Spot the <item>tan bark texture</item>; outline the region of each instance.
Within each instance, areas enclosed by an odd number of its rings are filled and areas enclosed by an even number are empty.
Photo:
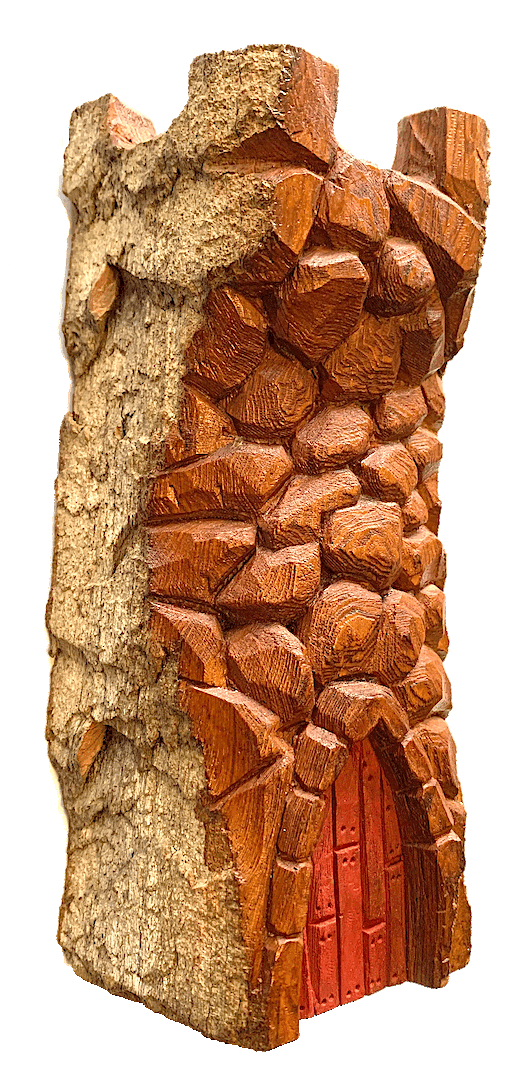
[[[53,578],[47,616],[54,660],[47,730],[51,760],[57,770],[69,823],[68,862],[58,937],[67,959],[80,976],[192,1026],[212,1037],[254,1046],[267,1045],[259,1023],[265,1010],[249,986],[249,957],[242,930],[238,883],[222,814],[204,807],[206,780],[202,751],[177,700],[175,655],[153,655],[148,646],[148,569],[144,520],[149,478],[159,466],[179,408],[185,349],[198,327],[212,274],[214,283],[274,233],[275,182],[262,174],[209,167],[250,139],[271,141],[274,162],[294,145],[294,158],[323,170],[332,151],[337,72],[292,46],[260,47],[196,58],[190,70],[188,104],[166,133],[156,137],[151,125],[109,95],[74,110],[64,168],[64,191],[76,208],[67,285],[64,334],[74,380],[72,411],[63,419],[58,480]],[[290,141],[297,96],[320,104],[312,92],[313,67],[330,76],[324,128],[316,140],[310,136],[311,114]],[[90,761],[96,740],[96,725],[104,725],[101,747]]]

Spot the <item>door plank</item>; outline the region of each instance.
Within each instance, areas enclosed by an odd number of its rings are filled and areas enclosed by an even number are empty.
[[[381,768],[369,741],[365,739],[362,744],[362,782],[361,786],[362,812],[361,831],[364,863],[363,870],[363,908],[365,920],[369,926],[385,920],[386,908],[382,807]]]

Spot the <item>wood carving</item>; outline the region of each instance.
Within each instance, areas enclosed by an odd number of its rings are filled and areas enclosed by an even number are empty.
[[[76,208],[63,331],[75,378],[73,407],[62,425],[53,582],[47,615],[54,658],[48,725],[48,741],[69,819],[68,865],[58,935],[66,957],[81,977],[222,1040],[264,1050],[297,1038],[300,1020],[408,980],[437,988],[468,961],[470,916],[463,880],[465,817],[449,728],[450,687],[442,665],[448,649],[444,600],[445,558],[438,530],[444,366],[462,346],[481,258],[488,193],[486,125],[479,118],[442,107],[401,120],[394,169],[382,171],[342,150],[333,134],[338,78],[332,66],[292,46],[258,46],[199,58],[191,65],[189,103],[164,136],[111,95],[75,110],[65,160],[64,190]]]

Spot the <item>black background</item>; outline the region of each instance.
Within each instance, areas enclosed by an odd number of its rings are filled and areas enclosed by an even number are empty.
[[[283,27],[260,18],[237,31],[221,14],[213,31],[198,33],[140,12],[116,33],[121,11],[112,9],[68,31],[60,49],[41,50],[33,63],[13,63],[4,79],[4,251],[0,265],[5,367],[11,387],[4,402],[4,416],[12,412],[14,429],[3,449],[9,462],[6,531],[14,530],[14,596],[11,612],[17,626],[16,663],[21,663],[21,686],[9,727],[10,755],[17,756],[19,732],[30,772],[15,796],[10,927],[17,942],[15,1007],[27,1036],[42,1023],[55,1066],[82,1066],[99,1055],[98,1074],[113,1065],[129,1070],[180,1067],[179,1051],[189,1067],[238,1068],[258,1060],[247,1051],[212,1041],[145,1008],[85,983],[66,966],[54,937],[65,863],[65,831],[46,759],[43,731],[47,681],[43,611],[50,570],[54,478],[57,470],[58,429],[67,408],[69,377],[56,335],[67,232],[67,217],[56,197],[57,156],[72,108],[110,91],[152,118],[161,133],[187,102],[187,72],[195,54],[241,48],[253,41],[289,41],[328,59],[341,69],[336,134],[345,148],[386,168],[394,161],[397,120],[406,113],[445,104],[479,113],[490,126],[493,147],[495,70],[475,28],[455,38],[453,26],[420,11],[416,33],[395,22],[395,29],[359,10],[352,32],[343,32],[336,15],[295,22],[287,17]],[[494,690],[489,678],[489,613],[483,597],[494,514],[492,435],[500,423],[492,372],[496,368],[493,290],[497,231],[496,192],[492,187],[486,248],[464,350],[450,363],[445,382],[449,410],[441,432],[444,451],[440,474],[442,506],[440,533],[448,552],[448,625],[451,647],[446,666],[453,684],[454,708],[449,720],[459,750],[459,770],[469,817],[467,833],[467,889],[474,912],[474,949],[469,968],[454,974],[445,990],[433,990],[406,984],[301,1024],[301,1039],[261,1057],[261,1064],[276,1070],[336,1063],[334,1067],[375,1072],[424,1063],[451,1071],[463,1043],[481,1036],[487,1021],[473,1011],[488,987],[488,967],[494,947],[489,916],[493,881],[483,864],[482,839],[492,825],[484,800],[482,735],[492,722]],[[448,1062],[433,1057],[433,1038],[448,1044]],[[453,1034],[440,1029],[455,1022]],[[4,571],[10,580],[11,556]]]

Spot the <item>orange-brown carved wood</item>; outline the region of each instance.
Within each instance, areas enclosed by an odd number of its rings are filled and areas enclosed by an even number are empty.
[[[443,663],[449,645],[445,622],[445,555],[438,528],[444,369],[463,345],[482,253],[487,202],[487,128],[477,116],[436,108],[401,121],[394,169],[381,170],[346,153],[333,135],[338,79],[332,66],[292,46],[256,47],[199,59],[191,70],[190,102],[165,138],[111,97],[85,106],[74,115],[65,166],[65,191],[79,210],[69,276],[64,335],[77,374],[73,411],[63,431],[50,628],[55,649],[49,735],[70,821],[69,866],[59,936],[70,962],[87,978],[225,1040],[266,1050],[297,1037],[300,1012],[307,1017],[405,979],[438,988],[469,959],[470,919],[463,879],[465,815],[447,717],[452,701]],[[129,913],[112,896],[101,865],[92,871],[86,851],[104,841],[95,808],[102,808],[117,846],[111,879],[128,867],[123,788],[136,803]],[[122,926],[110,954],[101,946],[110,924]],[[149,943],[150,959],[138,958],[138,937]]]
[[[344,768],[326,795],[326,815],[322,834],[312,858],[314,868],[304,940],[300,1017],[310,1017],[406,980],[404,869],[399,825],[390,786],[369,739],[354,745]]]

